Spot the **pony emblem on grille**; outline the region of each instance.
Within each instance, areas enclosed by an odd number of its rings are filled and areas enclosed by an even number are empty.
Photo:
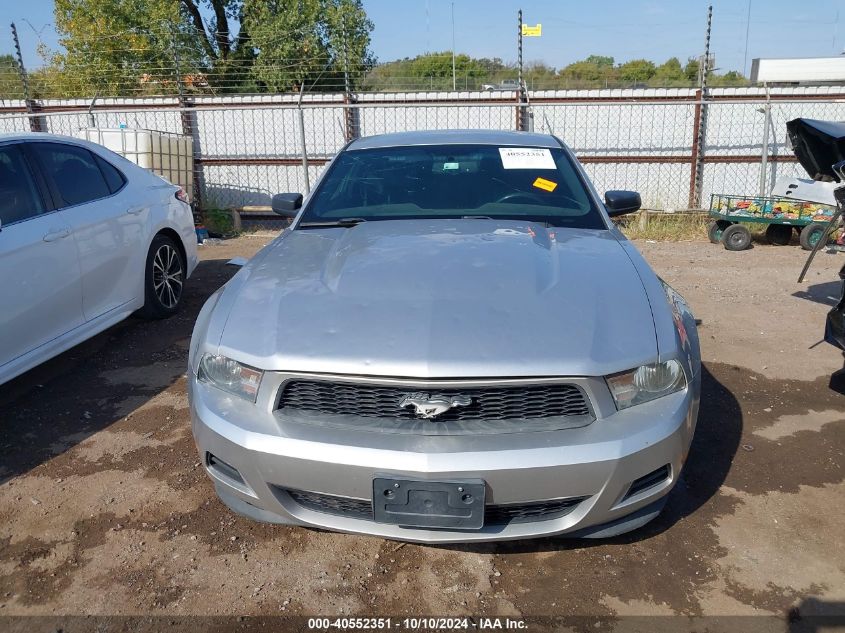
[[[398,405],[402,408],[413,407],[417,416],[426,419],[432,419],[453,408],[469,406],[472,402],[472,398],[468,396],[464,396],[460,395],[451,397],[443,396],[431,395],[427,393],[413,393],[404,397]]]

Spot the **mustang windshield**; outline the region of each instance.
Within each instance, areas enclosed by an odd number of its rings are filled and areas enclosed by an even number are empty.
[[[606,226],[566,152],[560,148],[502,147],[490,145],[432,145],[381,148],[345,151],[336,158],[309,204],[299,226],[351,225],[359,221],[402,219],[475,217],[529,220],[547,223],[553,226],[602,229]]]

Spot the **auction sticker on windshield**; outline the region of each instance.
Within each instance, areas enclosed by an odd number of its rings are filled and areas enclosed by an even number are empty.
[[[504,169],[557,169],[549,148],[530,148],[510,147],[508,148],[499,148],[499,151]]]
[[[533,184],[534,187],[550,192],[552,192],[557,188],[557,183],[540,177],[537,177]]]

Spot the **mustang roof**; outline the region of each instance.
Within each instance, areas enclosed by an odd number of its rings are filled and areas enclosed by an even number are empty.
[[[440,130],[391,133],[360,138],[350,144],[347,150],[354,150],[400,146],[429,145],[462,144],[490,145],[501,146],[521,146],[551,148],[561,148],[561,143],[551,135],[536,133],[499,130],[471,130]]]

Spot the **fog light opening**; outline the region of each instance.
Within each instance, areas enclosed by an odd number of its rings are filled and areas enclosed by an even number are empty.
[[[245,482],[237,469],[225,462],[221,460],[209,452],[206,452],[206,464],[209,470],[215,474],[225,479],[228,479],[242,486],[246,486]]]
[[[640,493],[664,483],[671,475],[671,467],[669,463],[632,482],[623,500],[624,501]]]

